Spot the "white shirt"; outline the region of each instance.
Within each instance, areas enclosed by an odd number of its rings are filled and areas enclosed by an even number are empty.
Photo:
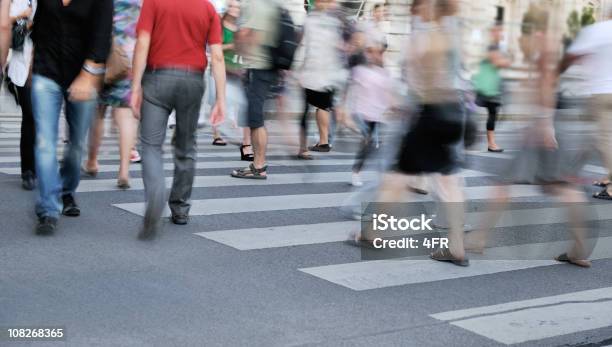
[[[12,82],[19,87],[25,86],[29,74],[33,56],[33,43],[29,33],[24,42],[23,51],[16,51],[12,50],[11,56],[9,64],[8,75]],[[28,0],[13,0],[11,4],[9,13],[10,17],[15,17],[24,12],[28,7]],[[37,5],[37,0],[32,0],[32,13],[29,18],[32,21]]]
[[[583,29],[568,51],[569,54],[581,56],[585,56],[583,66],[587,69],[589,77],[590,91],[593,94],[612,94],[612,19],[594,24]]]
[[[342,34],[342,24],[339,19],[326,12],[313,11],[306,19],[304,27],[304,36],[302,42],[304,53],[304,58],[303,63],[299,71],[300,81],[303,88],[309,89],[322,92],[331,89],[338,89],[347,78],[347,74],[344,68],[340,51],[343,43]]]

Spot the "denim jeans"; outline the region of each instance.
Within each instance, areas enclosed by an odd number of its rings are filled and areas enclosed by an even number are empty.
[[[80,181],[80,168],[82,152],[86,142],[86,137],[97,103],[95,99],[83,102],[73,102],[68,100],[68,91],[52,80],[40,75],[34,75],[32,79],[32,107],[36,131],[35,159],[39,190],[39,195],[36,207],[36,212],[39,217],[45,216],[58,218],[62,207],[61,196],[68,194],[74,194]],[[61,110],[64,101],[69,139],[65,149],[61,170],[58,163],[57,154],[58,128]]]

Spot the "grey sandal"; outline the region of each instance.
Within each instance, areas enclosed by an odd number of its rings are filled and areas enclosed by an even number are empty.
[[[231,176],[236,178],[251,179],[267,179],[266,170],[267,172],[267,165],[259,169],[257,169],[253,164],[249,164],[251,165],[247,168],[235,170],[232,172]]]

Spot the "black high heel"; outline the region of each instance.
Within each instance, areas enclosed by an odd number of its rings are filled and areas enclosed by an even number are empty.
[[[244,148],[249,147],[251,147],[251,145],[241,145],[240,148],[241,160],[243,161],[247,161],[251,162],[254,161],[254,154],[250,153],[251,154],[245,154],[244,152]]]

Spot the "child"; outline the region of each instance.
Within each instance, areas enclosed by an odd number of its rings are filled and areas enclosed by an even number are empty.
[[[353,115],[360,120],[363,125],[362,129],[364,137],[354,163],[352,177],[352,185],[358,187],[363,185],[360,174],[365,161],[379,145],[377,135],[379,126],[384,120],[384,114],[391,106],[393,99],[393,80],[383,66],[383,54],[385,49],[384,44],[376,40],[367,40],[365,53],[367,64],[357,66],[352,69],[350,91],[352,101]]]

